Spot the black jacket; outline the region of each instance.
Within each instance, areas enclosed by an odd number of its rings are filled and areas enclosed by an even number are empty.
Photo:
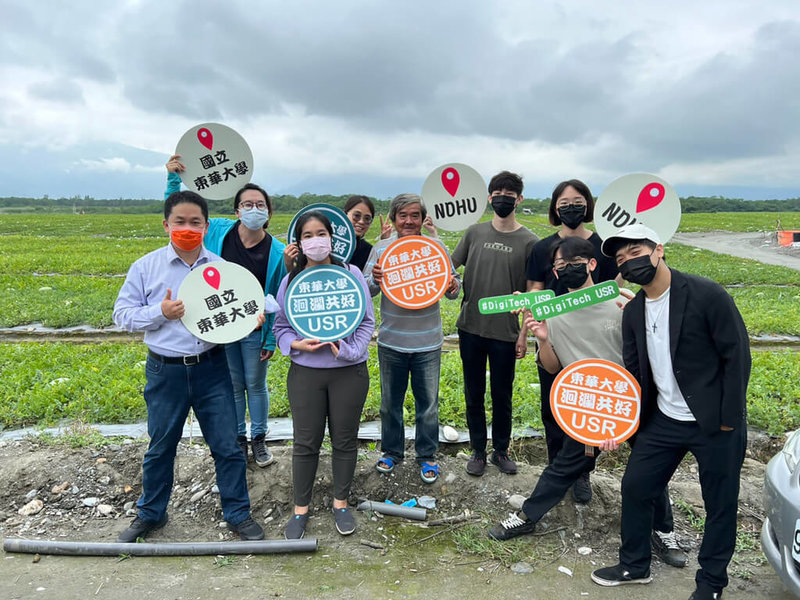
[[[743,320],[731,297],[720,285],[707,279],[670,269],[672,276],[670,288],[669,313],[670,345],[673,371],[683,396],[701,429],[708,433],[719,432],[720,426],[741,427],[746,415],[746,393],[751,367],[749,340]],[[642,423],[646,422],[657,406],[657,391],[651,372],[647,350],[645,327],[645,292],[641,290],[625,307],[622,320],[623,338],[623,355],[625,366],[639,382],[642,388]]]

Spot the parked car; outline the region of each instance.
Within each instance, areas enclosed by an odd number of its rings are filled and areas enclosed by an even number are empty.
[[[766,515],[761,534],[761,543],[763,551],[771,565],[791,592],[800,598],[800,429],[788,435],[782,451],[772,458],[767,466],[765,478],[764,497]]]

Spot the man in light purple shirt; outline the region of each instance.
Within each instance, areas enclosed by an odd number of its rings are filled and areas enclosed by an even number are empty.
[[[205,200],[195,192],[175,192],[165,201],[163,226],[170,237],[170,244],[150,253],[133,263],[114,305],[113,320],[119,326],[129,331],[144,331],[144,340],[148,348],[144,397],[148,411],[148,431],[150,443],[143,462],[142,493],[137,503],[138,515],[127,529],[119,535],[118,542],[134,542],[168,523],[167,508],[173,483],[174,461],[177,447],[189,409],[193,409],[214,459],[223,513],[229,529],[245,540],[264,539],[263,529],[251,517],[244,456],[236,442],[236,419],[232,388],[225,352],[222,347],[198,339],[187,330],[180,320],[185,311],[183,302],[173,298],[185,277],[195,268],[221,258],[203,248],[202,239],[208,228],[208,208]]]

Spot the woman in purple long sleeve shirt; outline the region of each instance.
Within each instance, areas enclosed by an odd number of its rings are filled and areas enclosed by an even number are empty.
[[[287,382],[287,393],[292,414],[294,435],[293,462],[294,512],[285,529],[286,539],[301,539],[305,532],[311,495],[327,420],[332,446],[332,463],[334,490],[333,512],[337,529],[342,535],[350,535],[355,529],[355,521],[347,502],[356,466],[358,425],[369,387],[369,375],[367,367],[368,345],[374,331],[374,314],[371,302],[367,302],[364,318],[352,334],[336,342],[322,342],[299,335],[289,323],[284,310],[286,290],[292,279],[306,268],[321,265],[333,265],[349,270],[358,279],[365,291],[366,297],[370,297],[366,282],[358,268],[341,264],[330,255],[333,232],[330,222],[323,214],[313,211],[304,214],[296,224],[295,239],[299,241],[299,252],[295,269],[281,282],[276,299],[280,307],[275,319],[274,330],[278,348],[291,359]]]

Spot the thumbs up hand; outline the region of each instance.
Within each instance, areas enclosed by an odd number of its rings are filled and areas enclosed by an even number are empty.
[[[168,288],[165,297],[161,303],[161,310],[163,315],[170,320],[180,319],[185,313],[185,308],[183,302],[180,300],[172,300],[172,290]]]

